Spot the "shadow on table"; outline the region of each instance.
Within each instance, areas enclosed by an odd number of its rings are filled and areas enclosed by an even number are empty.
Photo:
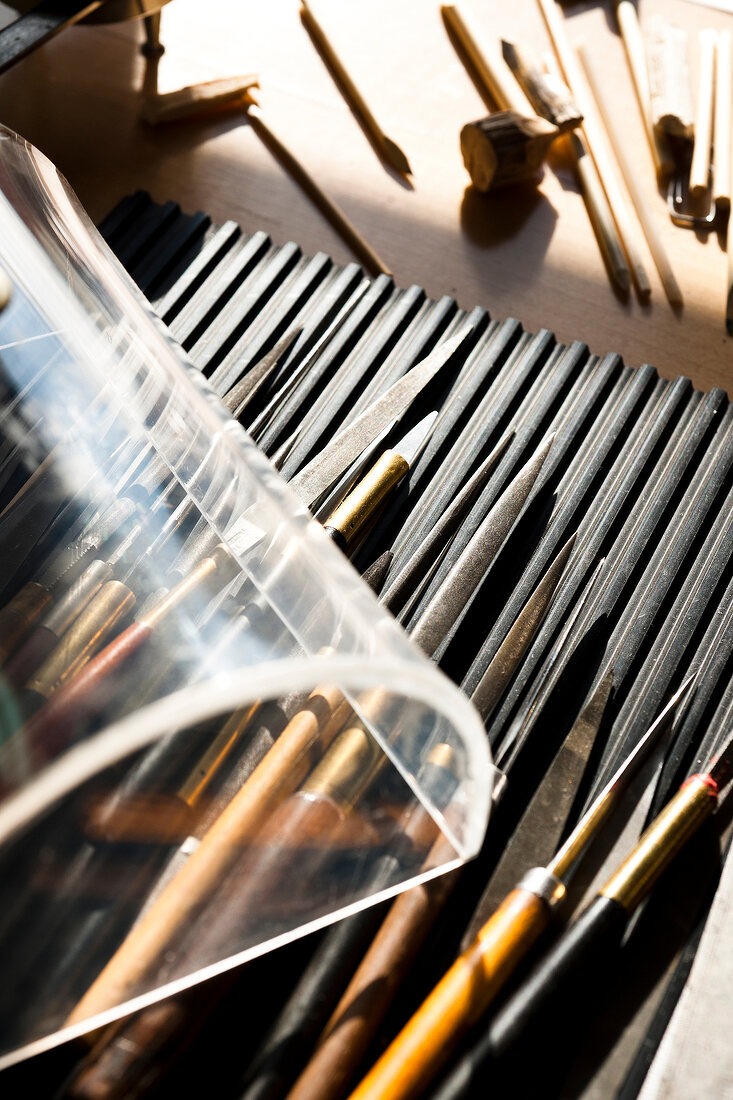
[[[475,244],[484,248],[491,248],[517,237],[531,217],[533,224],[531,247],[533,257],[539,262],[544,255],[555,228],[557,212],[547,198],[532,183],[523,183],[510,188],[484,194],[471,185],[465,189],[461,205],[461,225],[464,233]]]

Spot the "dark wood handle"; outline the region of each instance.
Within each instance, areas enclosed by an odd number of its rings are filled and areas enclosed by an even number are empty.
[[[599,896],[566,931],[495,1017],[488,1031],[456,1065],[431,1096],[431,1100],[455,1100],[472,1095],[489,1080],[495,1085],[517,1079],[531,1094],[543,1064],[554,1063],[563,1042],[569,1046],[577,1042],[577,1024],[592,1007],[593,1000],[602,997],[607,978],[617,957],[628,919],[626,909],[611,899]],[[526,1064],[526,1051],[533,1051],[534,1065]]]

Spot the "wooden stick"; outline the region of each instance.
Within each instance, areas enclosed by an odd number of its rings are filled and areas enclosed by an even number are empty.
[[[576,128],[582,123],[582,115],[572,98],[568,88],[557,74],[546,72],[542,67],[540,59],[525,46],[519,47],[515,44],[502,40],[502,55],[538,115],[555,125],[561,134]]]
[[[568,147],[573,157],[583,199],[607,270],[613,281],[624,295],[629,293],[631,278],[626,258],[606,195],[584,138],[576,129],[568,136]],[[542,61],[547,72],[558,80],[563,80],[556,57],[551,51],[542,55]]]
[[[710,29],[704,29],[699,32],[699,73],[695,123],[695,136],[692,163],[690,168],[689,189],[691,194],[697,196],[705,193],[708,187],[712,138],[716,32]]]
[[[493,49],[477,32],[472,20],[466,16],[465,10],[460,11],[456,5],[442,5],[441,11],[447,26],[459,42],[474,68],[482,87],[483,94],[495,103],[499,110],[512,109],[524,116],[532,116],[536,113],[501,55],[498,41]]]
[[[341,210],[325,193],[305,168],[277,137],[266,122],[260,108],[255,103],[249,103],[246,109],[253,129],[299,185],[311,199],[372,275],[391,274],[391,271],[356,229]]]
[[[73,1010],[66,1023],[76,1023],[123,1002],[140,991],[163,961],[165,952],[175,947],[180,936],[239,857],[268,814],[295,790],[313,763],[314,750],[321,754],[335,738],[350,711],[338,687],[324,686],[313,691],[306,706],[293,717],[271,748],[203,837],[199,845],[144,913]]]
[[[636,244],[636,235],[627,202],[617,178],[615,166],[600,123],[594,110],[591,97],[579,63],[567,37],[564,21],[555,0],[538,0],[566,82],[583,115],[582,129],[602,183],[630,264],[632,276],[639,294],[646,297],[650,292],[651,286]]]
[[[184,87],[173,92],[161,94],[156,93],[145,97],[140,112],[141,119],[152,125],[196,117],[214,112],[227,106],[240,106],[245,94],[250,88],[258,86],[258,79],[256,75],[245,75],[212,80]]]
[[[301,18],[306,28],[335,75],[337,82],[349,105],[359,117],[374,142],[389,165],[399,173],[405,175],[411,175],[412,171],[408,159],[400,147],[385,134],[336,52],[325,32],[306,1],[301,0]]]
[[[686,32],[657,16],[650,19],[647,26],[646,43],[652,119],[655,132],[692,141],[694,134],[694,119],[688,53],[688,37]]]
[[[725,299],[725,330],[730,337],[733,337],[733,217],[727,220],[727,230],[725,234],[725,249],[727,253],[727,270],[726,275],[727,281]]]
[[[727,29],[718,33],[716,53],[716,73],[713,162],[714,166],[713,183],[713,198],[717,207],[724,210],[729,209],[731,204],[731,99],[733,95],[733,88],[731,76],[731,33]]]
[[[612,146],[615,152],[621,171],[635,207],[666,294],[670,302],[676,305],[682,303],[682,295],[656,226],[652,218],[637,179],[634,169],[629,160],[620,134],[613,120],[608,98],[604,92],[584,46],[579,46],[578,51]]]
[[[567,135],[574,156],[583,196],[591,222],[609,273],[613,280],[624,294],[628,294],[630,286],[630,274],[623,249],[617,233],[612,213],[592,158],[581,136],[576,131]]]
[[[616,0],[616,15],[648,141],[657,174],[662,177],[670,176],[674,170],[674,162],[669,148],[663,135],[655,133],[653,124],[650,89],[645,49],[636,9],[631,0]]]

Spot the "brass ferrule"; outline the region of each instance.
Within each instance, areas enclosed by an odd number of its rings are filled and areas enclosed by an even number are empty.
[[[47,659],[28,682],[26,687],[46,697],[67,681],[83,667],[100,647],[119,621],[132,609],[136,598],[127,586],[117,581],[109,581],[104,585],[58,642]]]
[[[391,491],[401,480],[409,470],[409,465],[403,457],[394,451],[388,450],[380,458],[325,522],[324,526],[334,529],[340,533],[346,541],[347,545],[354,540],[373,516]]]
[[[74,581],[68,590],[44,616],[41,624],[59,638],[111,576],[114,568],[108,563],[101,560],[95,560],[84,570],[83,574]]]
[[[602,889],[600,895],[616,900],[629,914],[633,911],[687,840],[717,806],[717,788],[708,776],[695,776],[686,782],[644,833],[635,848]]]
[[[319,763],[300,787],[302,793],[327,797],[335,802],[344,810],[348,810],[357,800],[372,777],[375,766],[383,758],[383,754],[372,738],[363,728],[355,726],[347,729],[336,738]]]
[[[44,609],[48,604],[51,598],[49,591],[43,586],[35,582],[28,582],[16,594],[0,611],[0,619],[11,614],[23,619],[30,625]]]
[[[150,627],[154,627],[164,619],[186,599],[209,579],[215,576],[221,588],[235,575],[239,568],[229,551],[220,543],[211,555],[203,559],[188,575],[171,589],[157,604],[145,612],[138,621]]]
[[[599,831],[601,826],[616,804],[617,791],[615,787],[609,787],[605,792],[591,807],[548,865],[548,870],[559,878],[564,878],[593,838]]]

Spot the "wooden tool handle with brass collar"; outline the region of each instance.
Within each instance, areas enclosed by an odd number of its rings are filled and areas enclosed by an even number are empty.
[[[480,931],[471,947],[460,956],[352,1095],[351,1100],[406,1100],[419,1093],[445,1062],[463,1034],[479,1018],[549,922],[553,907],[566,893],[561,882],[543,868],[536,868],[527,874]]]

